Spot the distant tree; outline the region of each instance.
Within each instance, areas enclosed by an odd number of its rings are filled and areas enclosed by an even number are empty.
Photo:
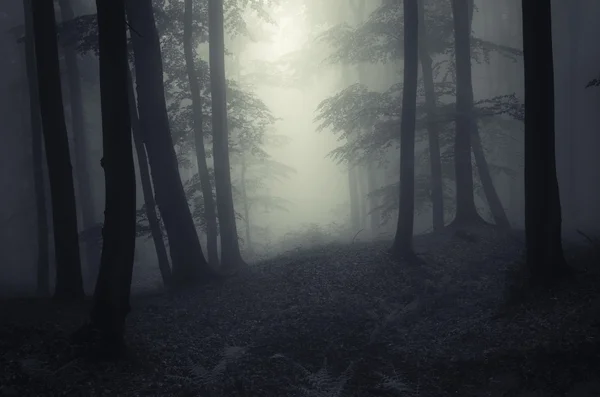
[[[36,205],[37,229],[37,294],[46,297],[49,293],[49,249],[48,224],[46,204],[46,197],[44,183],[43,150],[43,137],[38,88],[38,81],[36,73],[35,45],[32,18],[32,0],[24,0],[25,44],[25,54],[28,84],[31,134],[35,199]]]
[[[159,38],[155,23],[152,0],[137,1],[134,7],[131,2],[127,2],[127,14],[131,25],[136,27],[131,32],[134,55],[139,117],[152,173],[157,202],[166,228],[172,265],[173,282],[176,286],[200,280],[207,282],[213,275],[204,256],[187,202],[178,169],[177,160],[171,136],[164,92],[162,59]]]
[[[85,230],[96,222],[94,211],[95,207],[89,168],[87,144],[91,130],[87,130],[85,126],[84,103],[81,84],[81,76],[78,61],[78,56],[74,45],[65,45],[64,50],[64,56],[66,69],[67,89],[69,100],[74,154],[76,183],[79,212],[82,228]],[[94,280],[97,275],[100,258],[100,252],[97,244],[88,243],[84,245],[84,254],[90,280]],[[71,0],[58,0],[62,23],[76,19]]]
[[[208,262],[215,268],[219,265],[218,246],[218,232],[217,219],[215,205],[213,198],[211,182],[207,164],[206,153],[204,143],[202,101],[201,92],[194,59],[196,55],[194,50],[192,36],[193,8],[193,4],[192,0],[185,0],[184,5],[185,9],[184,14],[183,43],[185,60],[192,103],[194,142],[199,177],[202,190],[203,203],[204,207],[204,216],[206,221],[207,229],[206,233],[207,237]]]
[[[221,239],[221,264],[228,269],[236,269],[245,265],[240,253],[235,215],[231,182],[228,140],[228,133],[226,99],[226,94],[224,32],[223,0],[209,0],[209,33],[210,67],[212,106],[213,153],[215,168],[215,182]]]
[[[76,206],[68,137],[65,121],[61,87],[59,61],[54,8],[53,2],[32,1],[31,5],[34,33],[39,95],[42,123],[48,167],[52,202],[52,208],[56,263],[56,275],[55,298],[71,300],[84,297],[78,236]]]
[[[125,0],[111,1],[97,0],[102,122],[103,140],[103,154],[102,165],[105,171],[106,201],[101,264],[96,286],[91,314],[91,327],[100,331],[110,350],[102,353],[120,353],[123,342],[125,320],[130,308],[129,302],[134,259],[136,228],[136,189],[128,95],[128,70],[126,24],[125,19]]]
[[[137,110],[132,77],[128,67],[128,101],[131,124],[131,129],[138,161],[138,165],[145,205],[145,214],[149,224],[150,233],[152,237],[160,271],[164,286],[169,287],[172,285],[172,275],[163,236],[163,232],[157,215],[156,204],[152,186],[146,150],[143,142]]]
[[[397,227],[391,251],[398,258],[414,258],[412,243],[414,220],[415,196],[415,140],[417,87],[418,83],[418,0],[404,0],[403,6],[404,22],[404,66],[403,77],[402,116],[400,131],[400,178],[399,209]]]
[[[523,43],[525,83],[525,219],[526,237],[526,262],[530,280],[533,285],[548,285],[557,281],[569,273],[562,247],[561,227],[562,221],[559,189],[556,172],[555,149],[554,98],[554,81],[551,16],[551,0],[526,1],[522,0]]]

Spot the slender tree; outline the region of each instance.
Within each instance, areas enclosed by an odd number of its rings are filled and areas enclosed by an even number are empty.
[[[199,281],[208,281],[213,274],[204,257],[179,174],[177,159],[171,136],[164,91],[162,62],[160,44],[151,0],[141,0],[134,2],[130,1],[126,2],[127,13],[131,27],[131,33],[134,56],[139,118],[145,144],[152,173],[157,202],[165,227],[168,239],[174,285],[181,285]]]
[[[77,223],[76,205],[67,131],[64,114],[61,86],[54,6],[52,1],[32,1],[31,6],[34,31],[36,59],[41,116],[50,182],[56,262],[56,283],[54,297],[60,299],[78,299],[84,296],[80,259]]]
[[[427,39],[427,27],[425,24],[425,13],[424,4],[425,0],[419,0],[419,55],[425,92],[425,103],[427,114],[427,125],[431,180],[430,184],[431,188],[432,214],[433,228],[436,232],[444,227],[444,211],[442,170],[439,137],[439,124],[437,121],[437,96],[435,92],[433,69],[433,62],[429,51],[429,47]]]
[[[128,96],[129,108],[133,139],[137,155],[140,177],[148,221],[157,257],[160,273],[165,287],[170,287],[172,284],[172,276],[167,253],[161,228],[156,211],[156,203],[154,198],[146,150],[144,145],[140,128],[133,83],[130,70],[128,68]]]
[[[105,174],[105,216],[103,232],[103,244],[100,269],[95,290],[91,318],[92,328],[100,330],[111,352],[120,352],[123,342],[125,319],[130,309],[129,302],[134,258],[136,226],[136,190],[128,96],[128,75],[127,44],[124,0],[97,0],[98,34],[103,143],[103,155],[102,164]]]
[[[235,269],[245,265],[240,253],[233,201],[230,168],[228,141],[228,129],[226,99],[226,87],[224,53],[224,27],[223,0],[208,0],[209,28],[209,60],[211,84],[212,109],[213,147],[213,156],[215,167],[215,181],[221,240],[221,264],[228,269]]]
[[[49,249],[48,226],[44,180],[43,153],[43,135],[40,115],[38,85],[36,72],[35,47],[33,34],[32,11],[32,0],[24,0],[25,44],[25,53],[27,76],[29,87],[29,98],[31,138],[32,146],[33,170],[37,223],[37,240],[38,244],[37,259],[37,293],[41,296],[49,295]]]
[[[64,50],[64,54],[66,70],[67,88],[71,112],[71,120],[73,147],[75,164],[76,188],[81,226],[81,230],[85,230],[96,223],[94,212],[95,207],[89,170],[87,143],[87,133],[85,125],[81,78],[76,50],[71,46],[66,46]],[[94,280],[97,274],[100,255],[99,245],[94,242],[89,242],[84,245],[84,255],[90,280]],[[70,0],[59,0],[58,2],[61,13],[61,19],[63,23],[75,19],[75,14]]]
[[[418,0],[404,0],[403,6],[404,16],[404,60],[403,83],[402,113],[400,137],[401,150],[399,215],[396,232],[391,252],[397,257],[411,259],[414,255],[412,243],[414,220],[414,193],[415,171],[414,167],[415,153],[416,104],[418,73]]]
[[[192,35],[193,5],[192,0],[185,0],[183,43],[186,66],[192,100],[193,123],[194,135],[198,173],[201,185],[204,208],[204,216],[206,221],[207,231],[207,241],[208,261],[212,266],[216,268],[219,262],[217,241],[218,237],[217,219],[215,206],[204,144],[202,101],[200,87],[194,61],[194,55]]]
[[[451,0],[453,16],[455,41],[456,89],[456,128],[454,148],[456,191],[456,216],[453,224],[462,226],[464,225],[483,221],[477,212],[474,200],[473,179],[471,157],[471,135],[472,127],[473,96],[471,75],[470,22],[469,0]]]
[[[558,182],[556,173],[555,150],[554,97],[554,82],[551,17],[551,0],[522,0],[522,13],[525,87],[525,217],[526,239],[526,261],[531,283],[535,285],[548,285],[570,273],[562,250],[561,227],[562,221]]]

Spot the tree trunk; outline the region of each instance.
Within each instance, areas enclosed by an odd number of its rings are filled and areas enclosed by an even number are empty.
[[[245,228],[246,242],[246,246],[249,253],[253,253],[253,249],[251,237],[250,211],[250,206],[248,200],[246,188],[246,175],[247,169],[245,155],[242,151],[242,158],[241,181],[241,188],[242,198],[244,205]]]
[[[157,202],[167,233],[172,266],[173,284],[179,286],[199,281],[209,281],[213,275],[204,257],[179,174],[177,158],[171,137],[164,92],[162,62],[159,38],[155,23],[151,0],[139,0],[133,7],[131,2],[126,2],[127,14],[132,27],[131,32],[134,54],[139,119],[152,173]]]
[[[381,220],[381,214],[379,208],[379,200],[375,197],[368,197],[367,201],[369,208],[369,213],[370,227],[371,237],[374,239],[378,237],[378,233]],[[377,169],[374,161],[370,161],[368,165],[368,175],[367,184],[368,190],[367,194],[370,194],[378,188],[377,179]]]
[[[432,208],[432,225],[434,231],[440,231],[444,226],[444,212],[442,171],[437,114],[437,97],[435,92],[432,61],[428,48],[427,37],[427,31],[425,23],[425,19],[424,0],[419,0],[419,56],[421,64],[425,94],[427,117],[428,143],[429,145],[431,181],[430,181]]]
[[[75,157],[75,164],[77,195],[81,217],[82,231],[96,224],[94,212],[94,199],[89,171],[87,143],[84,117],[83,100],[80,75],[76,51],[71,46],[64,49],[71,114],[71,125],[73,129],[73,137]],[[100,247],[94,242],[85,243],[84,251],[90,280],[95,280],[97,275],[100,257]],[[70,0],[58,0],[62,22],[73,20],[75,16]]]
[[[477,212],[474,200],[473,181],[471,157],[471,133],[473,125],[472,121],[473,97],[471,67],[469,0],[452,0],[452,6],[454,25],[455,42],[456,86],[456,127],[454,151],[455,161],[456,201],[456,216],[452,224],[462,226],[483,221]]]
[[[353,233],[357,233],[360,229],[360,216],[359,205],[360,205],[358,189],[357,171],[355,166],[349,163],[348,168],[348,179],[349,191],[350,205],[351,225]]]
[[[404,12],[404,59],[402,113],[400,139],[401,148],[399,212],[396,232],[392,249],[393,254],[398,258],[410,258],[414,255],[412,244],[414,221],[414,190],[415,172],[414,167],[415,153],[416,103],[418,76],[418,0],[404,0],[403,6]]]
[[[49,293],[49,235],[44,181],[43,152],[43,135],[40,115],[38,85],[36,71],[35,46],[33,34],[32,11],[32,0],[24,0],[25,46],[25,56],[27,73],[29,100],[31,137],[34,185],[37,223],[37,294],[46,297]]]
[[[91,325],[101,331],[110,349],[119,352],[122,346],[125,320],[130,308],[129,302],[134,259],[136,227],[136,188],[128,97],[128,75],[127,45],[124,0],[114,0],[110,2],[97,0],[98,35],[103,142],[103,155],[102,164],[105,174],[106,197],[101,264],[96,286],[91,314]]]
[[[207,240],[208,262],[216,269],[219,263],[217,238],[218,240],[218,234],[217,219],[213,194],[207,162],[204,144],[202,102],[201,93],[195,66],[192,35],[193,5],[192,0],[185,0],[184,25],[184,32],[183,43],[186,66],[192,99],[193,123],[198,173],[201,185],[204,207],[204,215],[207,227]]]
[[[232,193],[228,140],[228,126],[226,102],[226,87],[224,53],[224,31],[223,0],[208,0],[209,26],[209,57],[211,84],[212,108],[213,154],[215,173],[215,182],[221,241],[221,260],[222,266],[228,269],[235,269],[245,265],[240,253]]]
[[[525,218],[526,240],[526,261],[531,285],[550,285],[569,273],[562,247],[561,230],[561,210],[555,160],[554,88],[551,15],[551,0],[542,0],[535,2],[522,0],[522,13],[525,85],[525,139],[524,143],[525,161]]]
[[[48,167],[51,192],[56,264],[56,275],[55,298],[71,300],[84,297],[78,237],[76,205],[67,131],[64,114],[60,77],[58,50],[53,2],[44,1],[32,1],[32,17],[34,30],[39,96],[43,131]]]
[[[128,66],[128,100],[131,124],[131,128],[139,165],[141,184],[146,208],[146,212],[157,257],[160,273],[165,287],[170,287],[172,283],[172,276],[167,253],[162,232],[156,211],[156,204],[151,183],[149,166],[145,147],[142,138],[137,111],[133,82],[130,71]]]
[[[478,172],[486,198],[496,225],[508,229],[510,228],[510,223],[507,216],[501,201],[495,188],[493,182],[483,148],[478,129],[476,124],[476,120],[473,120],[473,125],[471,138],[472,140],[472,148]]]

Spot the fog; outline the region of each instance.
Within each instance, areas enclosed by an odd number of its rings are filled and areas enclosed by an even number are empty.
[[[380,1],[363,1],[358,17],[346,0],[327,1],[295,0],[264,8],[271,22],[246,6],[239,12],[246,26],[226,32],[227,78],[263,102],[273,119],[260,127],[267,138],[260,143],[275,168],[255,175],[257,182],[252,195],[256,196],[249,214],[253,248],[247,241],[244,202],[239,196],[234,199],[242,252],[250,263],[303,246],[331,241],[347,242],[391,239],[396,226],[397,208],[375,192],[398,182],[398,139],[377,149],[377,159],[351,166],[357,188],[358,220],[353,221],[348,161],[331,154],[346,143],[334,112],[319,119],[319,105],[352,84],[361,83],[368,91],[383,93],[402,79],[402,58],[395,56],[370,62],[331,62],[336,47],[324,38],[340,22],[357,29],[380,6]],[[600,221],[599,161],[597,157],[600,90],[586,89],[586,83],[597,76],[600,57],[594,38],[599,34],[596,16],[600,6],[595,0],[557,1],[554,17],[557,164],[561,193],[565,236],[574,236],[576,230],[595,230]],[[0,268],[3,284],[33,289],[36,257],[36,224],[27,87],[23,50],[23,15],[20,1],[6,0],[0,6],[0,46],[3,56],[0,60],[0,112],[2,116],[2,144],[0,148]],[[520,2],[476,0],[472,26],[472,37],[491,43],[504,51],[490,51],[472,64],[475,102],[512,94],[517,102],[523,103]],[[496,190],[513,228],[524,228],[523,179],[523,123],[507,114],[496,114],[480,123],[481,137]],[[84,164],[74,164],[74,170],[87,166],[92,190],[94,224],[102,222],[104,203],[100,117],[96,55],[89,52],[78,54],[86,131]],[[146,271],[158,275],[152,240],[146,235],[139,237],[136,250],[136,276]],[[188,141],[176,145],[184,187],[197,172],[194,153]],[[432,215],[426,192],[416,198],[415,235],[431,231]],[[74,145],[64,55],[67,44],[60,44],[63,87],[73,157]],[[488,221],[492,219],[483,192],[477,191],[476,200],[479,213]],[[179,91],[169,84],[171,62],[163,60],[168,103]],[[232,180],[235,189],[240,187],[241,160],[232,154]],[[448,71],[448,54],[437,54],[434,59],[439,77]],[[93,1],[83,1],[75,7],[76,17],[93,12]],[[172,134],[185,134],[187,126],[179,127],[180,121],[171,119]],[[77,189],[80,233],[94,225],[81,223],[81,195]],[[427,175],[427,159],[417,161],[417,175]],[[164,51],[174,43],[159,26]],[[198,56],[208,62],[208,44],[198,46]],[[178,2],[155,2],[155,9],[173,7]],[[426,152],[427,140],[417,141],[417,152]],[[440,105],[455,102],[449,95],[440,95]],[[137,198],[140,209],[145,201],[139,186]],[[204,231],[198,223],[202,244],[207,243]],[[447,222],[451,219],[452,203],[448,201]],[[229,128],[234,141],[240,128]],[[377,216],[374,229],[369,218]]]

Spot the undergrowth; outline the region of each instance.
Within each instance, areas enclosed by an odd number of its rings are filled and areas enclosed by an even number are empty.
[[[0,395],[29,396],[316,396],[322,397],[361,396],[492,396],[597,397],[600,351],[597,339],[600,318],[599,279],[590,249],[570,252],[569,260],[579,268],[574,280],[553,293],[506,305],[508,273],[516,266],[522,247],[513,237],[491,228],[473,231],[477,239],[465,239],[453,231],[417,237],[414,246],[425,264],[421,269],[392,262],[386,254],[388,243],[321,244],[260,262],[228,282],[178,294],[134,298],[127,333],[129,356],[118,363],[102,363],[89,358],[67,337],[85,318],[89,305],[61,306],[38,300],[0,301]]]

